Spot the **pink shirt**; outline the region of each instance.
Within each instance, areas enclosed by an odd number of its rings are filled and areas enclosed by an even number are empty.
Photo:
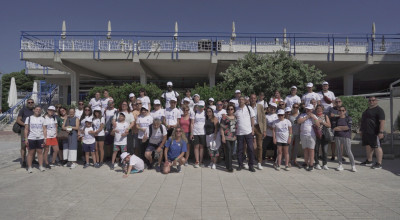
[[[179,122],[180,126],[183,130],[186,134],[187,133],[189,132],[190,124],[190,118],[189,118],[186,120],[182,117]]]

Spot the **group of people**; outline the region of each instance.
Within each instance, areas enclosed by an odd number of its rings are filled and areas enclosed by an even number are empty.
[[[82,153],[84,160],[83,169],[92,166],[98,168],[104,165],[105,153],[112,151],[110,169],[113,170],[122,164],[125,178],[131,174],[154,168],[159,172],[166,174],[172,171],[181,172],[183,166],[188,166],[192,151],[194,155],[193,167],[205,167],[203,160],[205,150],[211,158],[208,168],[216,169],[219,160],[224,160],[226,170],[233,173],[233,160],[237,159],[237,172],[245,168],[254,173],[256,168],[262,171],[265,160],[271,161],[276,171],[282,169],[289,171],[291,166],[303,167],[308,171],[328,169],[327,162],[328,148],[331,144],[332,154],[331,160],[335,160],[336,152],[338,164],[337,171],[343,171],[343,150],[347,153],[351,166],[350,171],[357,172],[351,148],[351,138],[352,120],[341,100],[330,91],[328,82],[322,83],[322,89],[319,93],[314,92],[312,83],[306,84],[307,92],[300,98],[297,94],[297,87],[292,85],[290,94],[283,100],[278,90],[270,100],[266,101],[263,93],[252,94],[248,97],[242,95],[239,89],[231,100],[216,100],[209,98],[206,103],[198,94],[192,95],[188,88],[182,98],[178,92],[174,91],[172,82],[168,82],[166,91],[157,99],[152,102],[143,88],[139,90],[139,95],[129,94],[129,100],[122,101],[117,109],[113,99],[105,89],[101,95],[98,91],[86,106],[83,101],[79,101],[77,108],[66,109],[60,105],[48,107],[44,116],[40,106],[36,106],[32,99],[27,100],[26,106],[20,110],[17,121],[21,128],[21,164],[29,173],[33,172],[32,163],[38,163],[40,172],[58,165],[73,169],[77,167],[78,154]],[[362,116],[361,130],[363,146],[366,146],[367,158],[361,165],[372,166],[375,170],[382,167],[382,149],[379,142],[383,137],[385,118],[383,110],[378,106],[376,97],[369,97],[369,107]],[[297,162],[301,144],[304,155],[303,165]],[[371,162],[374,151],[377,159],[376,163]]]

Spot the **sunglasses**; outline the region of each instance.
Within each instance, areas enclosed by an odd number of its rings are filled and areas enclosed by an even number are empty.
[[[345,112],[347,110],[337,110],[340,112]]]
[[[136,105],[142,105],[142,103],[136,103]]]
[[[370,102],[376,101],[376,99],[369,99],[371,100],[367,100]]]
[[[29,104],[33,104],[35,102],[26,102]]]
[[[182,132],[182,130],[178,130],[175,132]]]
[[[82,103],[78,104],[81,105],[85,105]]]
[[[184,111],[184,112],[188,112],[190,110],[187,109],[185,110]]]
[[[294,109],[298,109],[300,107],[293,107]]]
[[[229,108],[228,110],[235,110],[233,108]]]

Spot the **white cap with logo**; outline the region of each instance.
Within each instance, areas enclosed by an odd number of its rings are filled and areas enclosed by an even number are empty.
[[[279,109],[277,113],[277,115],[284,115],[285,113],[286,112],[282,109]]]
[[[236,90],[235,93],[241,93],[241,91],[240,90]]]
[[[182,100],[185,102],[189,102],[190,104],[191,100],[191,99],[187,97],[186,97]]]
[[[171,99],[170,97],[170,101],[175,101],[176,103],[177,99],[176,97],[172,97]]]
[[[121,154],[120,157],[122,161],[130,154],[126,152],[125,152]]]
[[[214,99],[212,97],[207,100],[211,101],[214,101]]]
[[[285,110],[285,112],[291,112],[292,111],[291,107],[286,107]]]
[[[49,108],[48,106],[48,110],[52,110],[55,111],[56,110],[54,106],[50,106]]]
[[[202,100],[200,100],[197,105],[200,106],[205,106],[205,102]]]
[[[307,83],[306,87],[313,87],[313,83],[309,82],[310,83]]]
[[[306,106],[306,109],[311,110],[315,109],[313,108],[315,107],[311,104],[310,104]]]
[[[330,84],[326,81],[325,81],[321,84],[324,85],[328,85]]]
[[[155,99],[153,103],[156,105],[160,105],[161,103],[159,99]]]
[[[173,86],[173,83],[169,81],[168,83],[167,81],[167,86]]]

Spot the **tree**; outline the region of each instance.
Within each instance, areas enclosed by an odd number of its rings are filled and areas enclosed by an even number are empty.
[[[229,90],[236,89],[241,90],[243,94],[249,95],[254,92],[257,93],[264,92],[267,98],[273,96],[275,90],[279,90],[282,95],[289,94],[290,92],[290,87],[294,85],[298,87],[298,93],[300,94],[306,91],[306,82],[312,82],[315,84],[321,84],[325,75],[313,65],[309,65],[297,60],[284,51],[279,51],[271,55],[262,55],[251,53],[247,54],[244,58],[239,60],[233,64],[229,66],[227,70],[221,74],[224,80],[221,86]]]

